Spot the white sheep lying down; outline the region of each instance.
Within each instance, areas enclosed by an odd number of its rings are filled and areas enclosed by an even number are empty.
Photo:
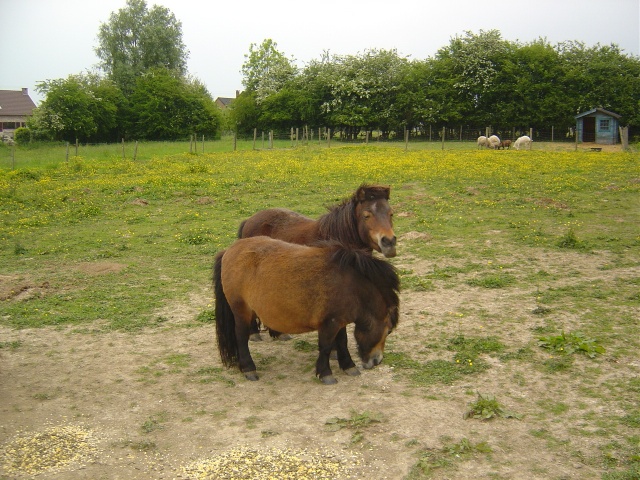
[[[488,140],[488,148],[494,149],[498,149],[501,145],[501,141],[499,137],[495,135],[491,135],[487,140]]]
[[[530,148],[532,141],[530,137],[525,135],[518,138],[516,140],[513,146],[516,150],[525,149],[530,149]]]

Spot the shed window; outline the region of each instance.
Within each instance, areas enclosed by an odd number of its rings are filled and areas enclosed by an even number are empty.
[[[610,119],[600,119],[599,124],[599,130],[602,131],[610,131]]]

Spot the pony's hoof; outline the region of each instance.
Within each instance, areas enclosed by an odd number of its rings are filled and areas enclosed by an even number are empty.
[[[250,335],[249,340],[254,342],[261,341],[263,340],[260,334],[261,333],[254,333]]]
[[[251,371],[253,372],[245,372],[244,374],[246,379],[250,380],[251,381],[257,381],[259,378],[256,371]]]
[[[282,334],[278,336],[277,335],[276,339],[282,341],[288,341],[292,339],[293,338],[291,335],[287,334]]]
[[[334,375],[329,375],[325,376],[320,379],[323,384],[328,385],[332,385],[337,383],[337,380],[332,376]]]
[[[361,375],[361,373],[357,367],[352,367],[345,370],[344,371],[347,375],[352,376],[357,376]]]

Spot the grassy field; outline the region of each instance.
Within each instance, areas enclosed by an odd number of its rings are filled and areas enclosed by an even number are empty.
[[[508,400],[532,422],[526,433],[540,442],[550,454],[583,467],[606,480],[640,478],[640,226],[640,160],[637,154],[575,151],[408,150],[368,146],[253,151],[249,149],[192,154],[162,144],[133,160],[97,149],[59,162],[60,149],[39,152],[40,160],[12,170],[5,162],[0,170],[0,325],[10,330],[71,328],[75,335],[98,335],[116,331],[134,335],[165,325],[164,307],[189,301],[191,294],[208,290],[214,253],[234,242],[239,222],[262,208],[287,207],[315,218],[346,197],[361,183],[391,184],[400,255],[393,262],[401,272],[403,321],[389,341],[384,363],[394,368],[396,381],[417,392],[462,383],[474,404],[466,415],[516,422],[498,402]],[[465,459],[488,456],[488,463],[500,464],[481,442],[442,440],[442,448],[415,450],[408,478],[437,478],[438,472],[450,472]],[[504,365],[503,389],[492,392],[497,400],[479,395],[481,377],[499,361]],[[182,328],[210,328],[213,307],[209,301]],[[546,464],[530,478],[570,478]],[[413,343],[411,338],[422,329],[439,329],[440,333]],[[0,338],[0,352],[19,350],[21,344]],[[449,298],[463,291],[469,300],[447,309]],[[505,391],[527,390],[519,400]],[[95,274],[100,265],[112,269],[106,274]]]

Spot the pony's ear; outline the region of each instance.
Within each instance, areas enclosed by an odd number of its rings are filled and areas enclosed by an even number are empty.
[[[366,187],[364,186],[360,186],[356,193],[356,199],[358,203],[361,203],[365,201],[366,199]]]

